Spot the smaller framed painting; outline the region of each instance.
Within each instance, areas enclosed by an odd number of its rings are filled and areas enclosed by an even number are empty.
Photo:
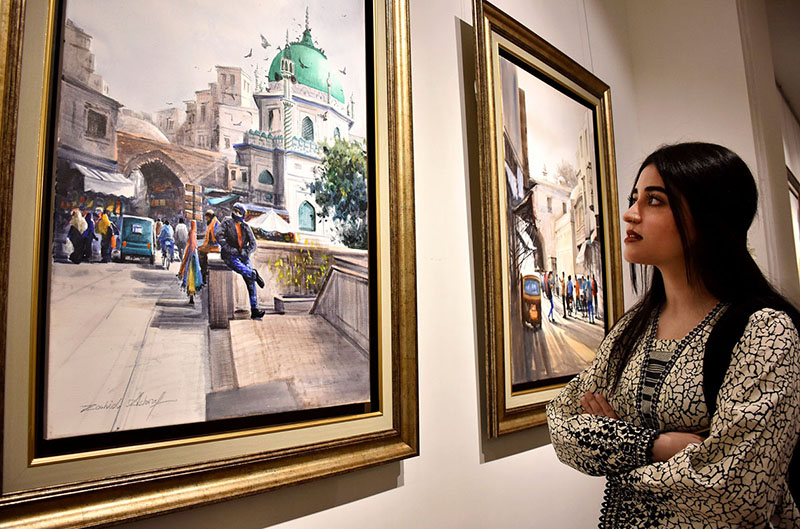
[[[567,381],[589,365],[603,337],[623,312],[617,196],[609,86],[561,52],[488,2],[475,0],[476,62],[480,140],[480,192],[483,286],[485,320],[487,424],[490,438],[545,423],[545,405]]]

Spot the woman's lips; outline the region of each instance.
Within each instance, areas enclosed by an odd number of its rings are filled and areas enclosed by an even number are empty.
[[[636,232],[632,230],[628,230],[626,233],[626,237],[624,240],[625,243],[629,243],[636,242],[640,240],[642,240],[642,236],[640,235]]]

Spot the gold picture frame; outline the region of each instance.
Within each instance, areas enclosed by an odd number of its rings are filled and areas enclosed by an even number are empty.
[[[4,1],[0,29],[3,86],[0,175],[0,221],[5,228],[0,245],[0,302],[5,316],[0,324],[0,408],[2,415],[0,525],[11,527],[89,527],[128,521],[258,493],[415,456],[418,452],[416,281],[409,22],[407,0],[368,3],[372,12],[374,92],[371,111],[375,123],[373,142],[376,173],[374,197],[376,240],[374,290],[378,299],[375,330],[379,359],[375,372],[379,380],[380,410],[328,419],[148,443],[42,458],[34,457],[32,436],[36,397],[37,321],[41,314],[42,239],[48,231],[41,225],[42,213],[48,151],[49,110],[55,88],[53,49],[58,0],[40,2]]]
[[[480,208],[482,292],[484,298],[485,396],[487,435],[491,438],[546,423],[545,406],[568,380],[589,363],[599,342],[623,312],[619,227],[610,88],[591,73],[488,1],[474,0],[480,183],[473,207]]]

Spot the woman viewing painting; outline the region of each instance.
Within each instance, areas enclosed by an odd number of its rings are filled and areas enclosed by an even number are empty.
[[[638,279],[645,288],[641,300],[619,320],[603,341],[592,364],[570,382],[548,406],[548,420],[554,447],[560,460],[584,473],[608,477],[600,522],[600,528],[800,527],[800,514],[792,493],[797,475],[790,467],[800,431],[800,313],[766,279],[748,251],[747,233],[757,210],[757,188],[751,172],[738,156],[722,146],[704,143],[686,143],[662,147],[646,158],[639,169],[625,214],[624,258],[631,263],[635,287]],[[637,274],[635,265],[646,265],[645,274]],[[725,334],[731,335],[728,347],[722,346]],[[730,324],[736,316],[742,321],[740,327]]]

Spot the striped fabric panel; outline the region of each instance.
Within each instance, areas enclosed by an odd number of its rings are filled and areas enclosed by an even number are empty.
[[[644,376],[641,392],[641,396],[642,414],[646,419],[650,423],[655,421],[653,414],[653,401],[655,389],[661,379],[665,374],[665,368],[669,364],[674,351],[674,350],[654,350],[650,352]]]

